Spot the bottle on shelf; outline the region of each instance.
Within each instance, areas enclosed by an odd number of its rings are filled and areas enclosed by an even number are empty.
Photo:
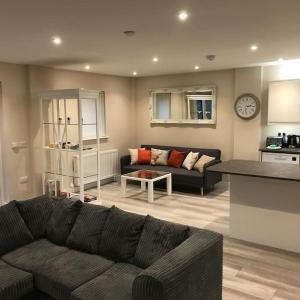
[[[287,148],[288,146],[288,140],[286,134],[287,133],[283,133],[282,138],[282,148]]]

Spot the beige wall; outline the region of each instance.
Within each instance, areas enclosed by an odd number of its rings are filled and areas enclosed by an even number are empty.
[[[101,149],[118,148],[121,155],[127,152],[127,148],[134,144],[133,120],[134,116],[133,104],[133,94],[132,79],[124,77],[101,75],[84,72],[66,71],[41,67],[29,66],[30,98],[30,128],[31,140],[33,148],[34,158],[32,162],[33,166],[34,188],[34,194],[41,192],[41,155],[40,151],[41,141],[39,113],[39,93],[46,90],[76,88],[96,89],[105,91],[106,99],[106,115],[108,139],[101,142]]]
[[[0,80],[2,88],[2,98],[1,125],[3,134],[2,141],[3,158],[2,163],[4,166],[4,178],[7,192],[5,200],[10,199],[19,199],[28,197],[31,193],[32,178],[30,176],[31,172],[30,155],[30,149],[26,148],[18,150],[12,150],[11,143],[17,141],[25,141],[29,145],[29,121],[28,117],[29,109],[28,86],[28,78],[27,67],[19,65],[0,63]],[[29,176],[29,180],[28,183],[19,184],[19,176]]]
[[[236,159],[259,160],[259,154],[258,149],[260,148],[261,138],[261,111],[254,119],[248,120],[241,120],[235,113],[233,116],[234,123],[233,128],[233,158]],[[261,84],[262,76],[261,78],[262,71],[262,67],[253,67],[251,68],[241,68],[235,70],[235,88],[234,99],[236,99],[241,95],[245,93],[251,93],[255,95],[261,100]]]
[[[233,138],[232,134],[233,130],[233,109],[232,109],[234,94],[234,70],[226,70],[222,71],[202,72],[176,75],[160,76],[138,78],[136,81],[136,97],[135,101],[136,105],[136,146],[143,143],[169,145],[184,146],[191,146],[207,148],[217,148],[222,149],[222,157],[224,160],[232,158],[233,148]],[[194,85],[217,85],[217,125],[150,125],[149,102],[149,90],[153,88],[168,88],[184,86],[191,86]]]

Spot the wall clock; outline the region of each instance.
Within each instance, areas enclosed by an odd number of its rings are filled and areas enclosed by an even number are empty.
[[[248,120],[252,119],[259,113],[260,107],[260,103],[259,99],[255,95],[248,93],[247,94],[243,94],[238,97],[235,103],[235,104],[234,108],[236,113],[241,119]]]

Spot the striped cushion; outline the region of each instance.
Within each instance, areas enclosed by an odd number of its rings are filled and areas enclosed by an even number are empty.
[[[98,249],[100,242],[101,234],[110,209],[102,206],[84,203],[78,216],[71,232],[66,243],[67,246],[71,248],[84,251],[95,254],[98,253]]]
[[[134,280],[138,274],[143,270],[133,265],[122,263],[118,263],[113,266],[108,270],[104,273],[92,280],[79,287],[79,288],[72,292],[71,299],[74,300],[91,300],[110,299],[127,300],[131,300],[132,289],[132,285]]]
[[[113,206],[105,224],[102,235],[99,249],[99,253],[104,256],[110,258],[115,261],[122,262],[129,262],[133,257],[135,253],[137,247],[144,223],[145,217],[137,214],[126,212]]]
[[[66,252],[70,251],[68,248],[56,245],[45,239],[41,239],[30,244],[24,246],[13,251],[8,253],[2,257],[3,260],[14,267],[19,268],[28,272],[34,272],[38,270],[46,261],[50,259]]]
[[[79,200],[61,199],[63,200],[56,200],[54,209],[47,226],[46,237],[51,241],[59,245],[64,245],[72,229],[78,215],[82,206],[82,202]]]
[[[151,265],[157,260],[173,249],[177,247],[181,243],[188,237],[188,226],[173,223],[157,219],[147,215],[143,231],[135,254],[134,261],[135,264],[143,268],[146,268]]]
[[[101,274],[111,267],[115,263],[99,256],[80,252],[73,250],[67,252],[49,260],[44,263],[35,274],[35,285],[37,289],[50,296],[56,299],[61,299],[66,300],[70,299],[71,292],[83,284],[92,279],[93,279]]]
[[[17,201],[16,203],[21,215],[32,234],[35,239],[38,239],[44,237],[49,219],[53,210],[53,202],[48,196],[44,195],[45,196],[41,196],[27,200],[23,201]]]
[[[15,201],[14,201],[0,207],[0,256],[10,251],[29,243],[33,241],[33,237],[29,230],[25,224],[16,206]]]
[[[0,260],[0,300],[16,300],[25,295],[29,293],[33,290],[33,279],[32,275],[21,270],[19,270],[10,266],[4,262]]]

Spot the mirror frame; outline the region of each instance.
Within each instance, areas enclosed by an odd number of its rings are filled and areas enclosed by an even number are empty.
[[[205,124],[216,124],[217,116],[217,89],[215,85],[210,85],[208,86],[192,86],[172,88],[165,88],[151,89],[149,93],[150,93],[149,101],[150,123],[153,124],[200,124],[198,125]],[[173,93],[196,92],[200,92],[207,90],[213,90],[212,101],[212,118],[208,120],[208,119],[201,120],[183,119],[155,119],[153,115],[155,111],[154,108],[155,104],[154,103],[154,94],[161,93]]]

